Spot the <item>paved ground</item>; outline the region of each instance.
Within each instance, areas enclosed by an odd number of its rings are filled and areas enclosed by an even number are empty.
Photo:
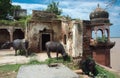
[[[42,65],[29,65],[20,67],[17,77],[18,78],[80,78],[79,75],[78,75],[67,67],[62,64],[58,64],[54,67],[55,66],[49,67],[48,65],[44,64]]]
[[[36,53],[36,56],[31,56],[33,57],[29,56],[31,57],[20,56],[22,55],[14,56],[15,52],[14,50],[6,49],[3,50],[0,50],[0,65],[9,64],[13,64],[22,63],[26,63],[32,59],[36,59],[40,61],[43,61],[47,59],[48,58],[46,53],[45,52],[43,53]],[[55,57],[56,54],[55,53],[51,53],[51,56],[54,57]]]

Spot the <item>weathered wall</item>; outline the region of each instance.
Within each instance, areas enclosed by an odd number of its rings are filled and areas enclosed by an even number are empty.
[[[99,48],[93,51],[93,57],[97,63],[99,63],[106,66],[111,67],[110,64],[110,49],[99,49]]]
[[[61,32],[61,22],[59,21],[55,21],[53,22],[48,22],[50,23],[46,22],[47,23],[43,22],[45,23],[41,22],[35,23],[30,23],[28,27],[28,35],[27,33],[28,37],[29,42],[30,41],[29,45],[30,43],[29,47],[32,49],[34,50],[32,51],[39,51],[40,50],[40,46],[42,45],[39,45],[43,42],[40,40],[42,40],[40,35],[43,33],[48,34],[52,34],[52,38],[49,40],[59,41],[60,40]],[[51,32],[46,32],[48,31],[53,31]]]
[[[82,41],[83,39],[82,34],[82,30],[83,26],[82,28],[82,22],[77,22],[79,23],[74,23],[72,30],[73,34],[73,43],[72,47],[73,45],[72,49],[73,47],[72,52],[73,52],[72,55],[74,57],[82,56],[82,51],[83,53],[82,48]]]
[[[63,19],[59,20],[55,20],[55,16],[51,14],[47,13],[45,14],[49,14],[44,17],[42,16],[44,13],[45,12],[37,11],[33,11],[33,16],[31,20],[28,25],[27,29],[28,33],[28,38],[30,42],[30,48],[33,49],[35,50],[33,51],[41,51],[41,46],[44,46],[42,45],[41,45],[43,41],[42,42],[41,35],[43,33],[47,33],[51,35],[52,35],[52,39],[49,39],[55,41],[59,41],[63,44],[66,51],[70,56],[75,57],[81,57],[83,52],[83,44],[82,46],[83,38],[83,22],[79,20],[80,21],[73,20]],[[51,19],[49,20],[45,20],[45,18],[47,19],[48,17],[52,17],[48,19]]]
[[[83,45],[82,43],[83,47],[83,59],[86,59],[88,57],[92,57],[92,52],[89,45],[90,45],[91,34],[93,34],[91,32],[90,21],[86,20],[83,20]]]
[[[70,21],[62,22],[62,31],[63,35],[62,40],[64,44],[64,46],[66,50],[66,51],[70,56],[75,57],[81,57],[82,55],[82,51],[83,53],[82,48],[82,27],[83,29],[82,25],[82,21],[77,22],[76,20],[72,20]],[[64,37],[66,34],[66,41],[64,40],[65,38]]]

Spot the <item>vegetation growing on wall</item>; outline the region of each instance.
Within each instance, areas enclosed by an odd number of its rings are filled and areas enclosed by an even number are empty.
[[[0,20],[0,26],[12,26],[21,27],[25,28],[26,24],[26,23],[30,18],[30,16],[25,16],[27,17],[23,17],[20,19],[15,21],[9,20]]]
[[[29,16],[22,17],[18,20],[15,20],[14,17],[15,15],[14,14],[15,10],[17,10],[21,9],[21,6],[19,5],[13,5],[11,4],[11,0],[0,0],[0,26],[17,26],[15,27],[20,26],[24,28],[25,28],[25,22],[28,17]]]
[[[105,36],[101,37],[97,37],[97,42],[100,43],[104,43],[108,41],[107,37]]]

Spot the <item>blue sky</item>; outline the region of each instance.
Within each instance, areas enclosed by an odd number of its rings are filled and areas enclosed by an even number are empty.
[[[109,12],[109,16],[110,22],[114,25],[110,26],[110,36],[113,37],[120,37],[120,20],[119,22],[120,18],[120,0],[112,0],[117,2],[114,3],[116,4],[111,5],[106,8],[106,7],[110,0],[12,0],[12,4],[17,5],[22,5],[20,6],[24,9],[27,9],[27,13],[30,14],[32,14],[32,10],[42,10],[46,9],[48,4],[53,1],[58,2],[59,2],[59,8],[63,9],[62,10],[62,15],[68,15],[72,17],[73,18],[78,18],[82,20],[89,20],[89,15],[97,6],[97,4],[99,4],[101,8],[105,9],[107,9],[105,10]]]

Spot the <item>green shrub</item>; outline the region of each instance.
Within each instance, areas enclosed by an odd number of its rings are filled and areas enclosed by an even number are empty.
[[[96,65],[96,67],[98,71],[99,74],[95,77],[98,78],[116,78],[115,75],[116,74],[111,73],[113,72],[107,71],[107,70],[103,68],[98,65]]]
[[[58,61],[57,58],[50,58],[45,60],[46,64],[55,63],[68,63],[72,61],[71,57],[69,55],[68,57],[65,62],[64,60],[63,62],[63,57],[58,57]]]
[[[35,64],[40,64],[40,62],[39,61],[34,59],[35,60],[30,60],[28,64],[28,65]]]
[[[103,36],[104,37],[97,37],[97,42],[99,43],[103,43],[107,42],[108,38],[107,40],[107,37]]]

